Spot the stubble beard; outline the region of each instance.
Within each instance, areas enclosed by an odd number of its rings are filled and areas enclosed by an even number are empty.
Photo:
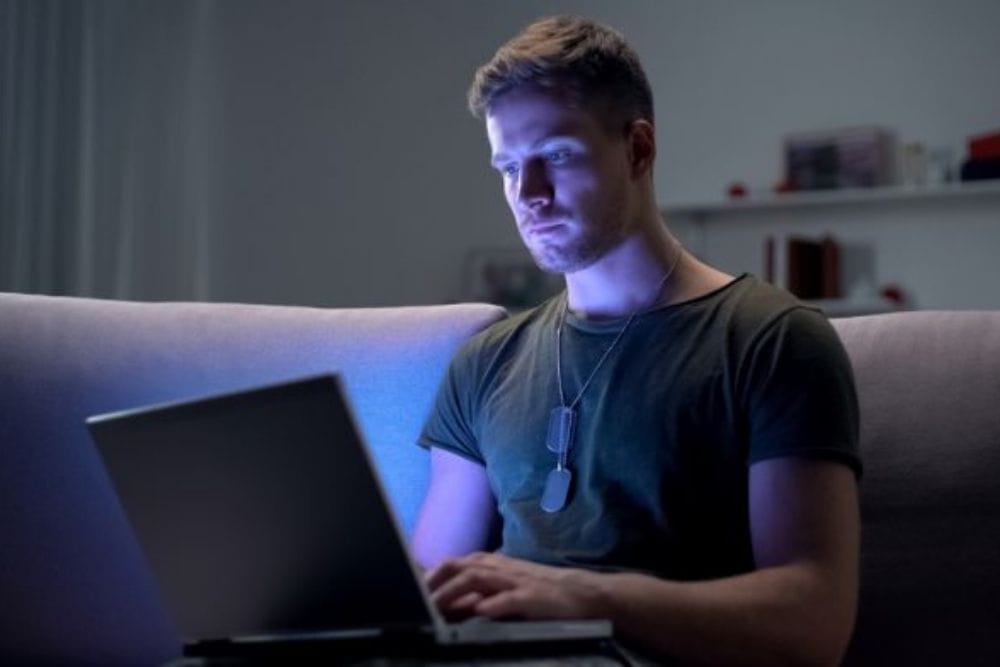
[[[525,243],[536,264],[542,271],[557,274],[572,273],[589,267],[624,242],[627,236],[627,225],[617,215],[605,215],[599,222],[591,222],[582,228],[577,227],[578,235],[563,240],[544,241],[539,245]]]

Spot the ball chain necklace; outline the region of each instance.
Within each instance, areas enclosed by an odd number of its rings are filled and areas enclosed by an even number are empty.
[[[669,268],[656,287],[649,302],[633,311],[615,337],[611,344],[602,355],[573,400],[567,405],[563,387],[561,356],[561,336],[568,309],[568,298],[564,305],[556,330],[556,371],[560,402],[559,406],[553,409],[550,414],[545,447],[558,456],[556,466],[547,476],[540,504],[542,510],[549,513],[559,512],[566,504],[572,480],[572,473],[567,466],[568,454],[573,445],[576,422],[576,408],[584,393],[597,373],[624,335],[637,315],[650,308],[656,301],[678,264],[683,250],[678,242],[676,254]]]

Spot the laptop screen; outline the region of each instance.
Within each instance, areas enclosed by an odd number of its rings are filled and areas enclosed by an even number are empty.
[[[430,626],[434,621],[399,531],[336,376],[325,376],[228,395],[95,417],[87,422],[125,512],[157,582],[168,611],[184,639],[195,640],[363,628],[400,629]]]

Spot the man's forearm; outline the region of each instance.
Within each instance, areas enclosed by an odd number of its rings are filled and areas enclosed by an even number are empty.
[[[611,619],[620,638],[656,653],[668,655],[686,661],[720,664],[838,664],[853,628],[857,590],[839,591],[819,566],[804,562],[759,570],[744,575],[703,582],[673,582],[633,573],[603,574],[576,571],[573,576],[582,577],[578,584],[595,594],[595,615]]]

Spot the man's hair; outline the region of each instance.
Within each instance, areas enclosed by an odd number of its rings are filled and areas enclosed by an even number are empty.
[[[469,110],[478,118],[484,118],[497,98],[517,88],[530,87],[568,94],[571,102],[589,108],[611,129],[640,118],[654,122],[652,91],[638,57],[619,32],[591,20],[572,16],[554,16],[537,20],[499,48],[491,60],[478,69],[468,95]]]

